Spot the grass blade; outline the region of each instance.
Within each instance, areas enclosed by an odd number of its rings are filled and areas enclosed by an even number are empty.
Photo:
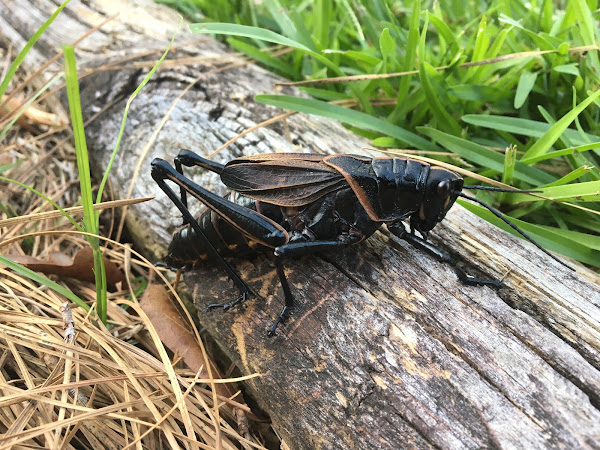
[[[402,65],[399,69],[403,72],[408,72],[414,69],[415,63],[416,50],[419,40],[419,31],[421,3],[419,0],[413,2],[410,24],[408,35],[407,44],[405,50],[405,57]],[[400,106],[408,94],[410,88],[412,76],[408,75],[401,78],[398,90],[398,106],[395,108],[394,113],[400,110]],[[390,121],[395,124],[394,114],[392,114]]]
[[[395,138],[415,147],[428,150],[439,151],[438,147],[421,137],[402,128],[367,114],[317,100],[281,95],[258,95],[254,98],[258,103],[267,104],[285,109],[332,118],[359,128],[375,131]]]
[[[556,201],[583,202],[596,202],[600,201],[600,181],[592,181],[590,182],[576,183],[572,184],[546,187],[541,189],[543,192],[539,195]],[[513,194],[512,201],[516,203],[523,202],[529,202],[545,200],[544,198],[522,194]]]
[[[582,166],[572,171],[554,182],[549,184],[543,187],[560,186],[569,183],[589,173],[593,168],[589,166]]]
[[[504,132],[536,138],[542,137],[552,127],[548,123],[520,118],[495,115],[473,114],[468,114],[461,117],[463,121],[470,124]],[[570,129],[566,129],[563,134],[576,145],[586,145],[593,141],[598,141],[598,136],[593,135],[588,133],[583,136],[576,130]]]
[[[428,21],[426,17],[419,44],[419,76],[422,86],[424,92],[431,111],[435,118],[439,126],[455,135],[461,135],[461,128],[457,122],[446,110],[440,99],[446,96],[445,92],[437,92],[431,81],[431,77],[439,76],[436,70],[430,64],[425,61],[425,53],[426,33]]]
[[[177,28],[167,48],[161,57],[144,78],[140,84],[130,96],[126,104],[117,140],[101,182],[97,193],[96,203],[100,203],[102,200],[102,194],[108,179],[109,174],[117,154],[124,131],[126,121],[131,103],[151,78],[167,55],[173,43],[180,25],[183,19],[181,19]]]
[[[224,23],[196,23],[189,26],[191,32],[196,33],[206,33],[232,35],[246,37],[284,45],[304,51],[339,76],[347,75],[335,64],[323,55],[296,41],[267,29],[243,25]],[[370,113],[375,113],[366,96],[355,85],[350,85],[350,88],[364,110]]]
[[[8,70],[0,86],[0,99],[1,99],[18,68],[23,61],[30,50],[37,41],[64,8],[71,0],[67,0],[60,5],[60,6],[33,35],[19,53]]]
[[[522,107],[534,86],[537,78],[537,72],[524,71],[521,76],[518,83],[515,95],[514,102],[514,108],[518,109]]]
[[[198,23],[194,24],[190,24],[189,28],[192,33],[198,33],[221,34],[246,37],[284,45],[311,53],[314,53],[311,49],[296,41],[274,32],[273,31],[251,26],[223,23]]]
[[[489,149],[483,146],[468,140],[464,139],[427,127],[419,127],[418,130],[430,137],[444,147],[462,157],[480,166],[491,169],[501,174],[504,170],[504,155]],[[543,185],[555,181],[554,177],[538,169],[526,165],[516,160],[513,173],[515,178],[535,186]]]
[[[0,176],[0,180],[16,184],[32,192],[40,197],[50,204],[62,214],[65,218],[71,222],[76,229],[80,231],[84,231],[71,216],[71,215],[50,198],[35,189],[16,180]]]
[[[69,290],[46,277],[28,268],[9,259],[4,256],[0,255],[0,264],[1,264],[29,279],[46,286],[53,290],[59,294],[62,295],[87,311],[91,309],[84,301]]]
[[[1,141],[8,131],[21,116],[29,107],[32,104],[45,92],[51,87],[60,79],[62,78],[63,74],[58,74],[51,79],[29,99],[26,103],[22,105],[18,113],[11,119],[0,133],[0,139]]]
[[[97,235],[99,231],[98,215],[94,209],[92,188],[87,147],[84,128],[79,91],[79,82],[77,73],[75,56],[73,47],[64,45],[65,73],[67,94],[74,137],[81,191],[82,203],[84,210],[83,222],[85,231]],[[85,236],[93,250],[94,260],[94,270],[97,298],[96,296],[97,313],[101,321],[106,324],[107,318],[107,290],[104,264],[98,238]]]
[[[600,89],[583,101],[560,119],[548,129],[548,131],[535,142],[525,153],[521,159],[521,162],[528,163],[530,159],[537,157],[548,152],[552,146],[560,137],[567,128],[577,117],[586,108],[600,96]]]
[[[600,257],[600,252],[569,238],[564,234],[562,229],[554,229],[550,227],[543,227],[519,220],[511,217],[510,220],[523,230],[538,243],[543,247],[550,250],[572,258],[585,264],[597,265]],[[483,219],[516,236],[522,238],[519,234],[485,208],[460,199],[456,201],[470,211],[474,213]]]
[[[298,34],[294,23],[287,14],[284,8],[278,0],[265,0],[265,4],[269,12],[274,19],[278,25],[280,30],[293,39],[297,41],[298,39]]]
[[[295,73],[292,68],[281,60],[270,55],[266,52],[250,44],[234,38],[230,38],[226,41],[231,47],[243,53],[249,57],[269,67],[290,78],[295,78]]]

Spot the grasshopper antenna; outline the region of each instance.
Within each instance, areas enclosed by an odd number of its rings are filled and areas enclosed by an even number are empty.
[[[511,227],[527,240],[553,259],[571,270],[575,271],[575,269],[562,261],[550,253],[542,247],[522,230],[509,220],[498,210],[484,202],[474,197],[465,194],[461,192],[455,192],[458,196],[479,204],[483,206]],[[520,193],[533,192],[540,192],[538,191],[529,191],[513,190],[498,188],[490,188],[483,186],[477,186],[483,190],[491,190],[505,192],[516,192]],[[465,186],[462,188],[474,188]]]
[[[480,190],[500,192],[517,193],[541,193],[544,191],[538,190],[524,190],[505,188],[501,188],[488,186],[472,185],[464,185],[462,189],[475,190]]]

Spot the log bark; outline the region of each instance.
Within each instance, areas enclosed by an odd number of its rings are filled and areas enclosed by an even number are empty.
[[[199,311],[199,320],[244,374],[263,373],[245,386],[270,416],[277,431],[291,448],[499,448],[600,447],[600,294],[597,275],[580,266],[575,274],[535,249],[455,206],[431,237],[471,270],[504,280],[506,287],[499,290],[462,285],[449,265],[438,262],[383,230],[367,241],[338,253],[310,256],[286,263],[286,272],[299,305],[272,340],[265,332],[281,309],[282,295],[271,261],[265,256],[231,261],[258,297],[229,312],[201,311],[207,304],[231,299],[238,295],[222,270],[209,265],[184,275]],[[254,65],[246,64],[215,41],[207,40],[193,46],[181,46],[171,57],[195,57],[193,65],[168,67],[158,72],[132,104],[127,129],[110,181],[117,196],[123,197],[141,157],[141,169],[132,196],[158,196],[153,202],[129,208],[126,222],[139,248],[156,259],[162,256],[180,217],[151,180],[148,163],[155,157],[170,159],[184,146],[205,155],[243,130],[280,112],[253,102],[254,94],[273,92],[277,77]],[[178,20],[176,14],[149,1],[89,1],[84,4],[72,1],[27,59],[34,66],[91,26],[120,9],[122,15],[86,41],[77,56],[95,68],[150,49],[164,48]],[[368,143],[330,120],[297,115],[288,120],[290,143],[281,124],[255,131],[216,156],[220,162],[245,154],[273,151],[359,152]],[[98,71],[82,79],[82,99],[87,117],[109,105],[86,129],[97,172],[103,171],[112,150],[127,98],[145,75],[136,67],[128,70]],[[19,48],[57,5],[48,0],[3,2],[0,28],[1,40]],[[210,175],[193,173],[195,179],[221,193],[223,188]],[[173,101],[197,77],[197,81],[178,103]],[[197,37],[180,32],[179,43]],[[160,124],[174,103],[167,122]]]

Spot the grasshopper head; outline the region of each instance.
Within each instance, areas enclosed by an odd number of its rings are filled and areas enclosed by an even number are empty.
[[[426,185],[425,194],[419,209],[411,216],[410,224],[413,229],[424,232],[428,232],[441,222],[456,200],[463,187],[464,181],[459,175],[449,170],[439,167],[432,167],[429,174]]]

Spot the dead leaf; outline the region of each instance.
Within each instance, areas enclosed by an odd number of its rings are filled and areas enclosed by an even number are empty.
[[[59,118],[56,114],[49,113],[33,106],[29,106],[23,113],[19,120],[20,122],[25,120],[31,123],[39,125],[43,125],[55,128],[61,128],[67,125],[68,122],[63,118]],[[3,116],[23,107],[23,96],[18,96],[9,99],[3,110],[0,111],[0,116]],[[1,97],[3,103],[6,97],[6,96]]]
[[[41,261],[37,258],[25,255],[10,255],[6,256],[13,261],[21,264],[32,270],[46,274],[53,274],[62,277],[68,277],[77,279],[83,281],[94,282],[95,280],[93,269],[93,251],[91,247],[84,247],[79,250],[72,259],[61,253],[55,253],[51,255],[49,260],[45,262]],[[108,288],[115,291],[117,283],[121,282],[125,282],[125,277],[118,267],[104,255],[104,263]]]
[[[203,367],[199,377],[206,379],[210,378],[206,366],[202,350],[193,333],[187,326],[185,318],[178,311],[165,287],[159,284],[150,284],[140,300],[140,306],[149,318],[157,332],[161,340],[171,351],[180,355],[185,363],[192,371],[196,372]],[[230,398],[234,393],[228,384],[221,383],[214,385],[218,395]],[[210,367],[214,378],[223,378],[220,372],[213,362],[209,361]]]
[[[0,153],[0,165],[11,164],[13,161],[13,157],[10,153],[6,152],[7,153]]]
[[[140,306],[152,323],[160,339],[171,351],[180,355],[187,366],[196,373],[203,367],[198,377],[209,379],[208,372],[202,350],[193,332],[188,328],[186,320],[179,312],[172,300],[170,295],[164,286],[159,284],[150,284],[140,300]],[[249,429],[248,414],[240,408],[233,408],[233,413],[235,417],[239,433],[247,439],[251,438]],[[217,383],[212,386],[218,396],[230,398],[235,394],[230,383]],[[208,360],[213,378],[223,379],[222,375],[212,360]],[[245,400],[240,392],[235,400],[239,403],[245,405]],[[248,448],[245,444],[243,448]]]

